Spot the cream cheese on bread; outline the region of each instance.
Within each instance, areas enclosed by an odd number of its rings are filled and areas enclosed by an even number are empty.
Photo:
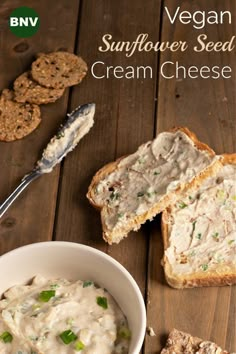
[[[127,223],[132,219],[149,213],[149,210],[155,205],[161,202],[164,197],[168,194],[170,198],[170,202],[174,202],[176,198],[175,191],[182,188],[185,184],[190,182],[202,171],[214,161],[214,154],[209,153],[208,149],[200,149],[190,137],[182,130],[178,130],[174,132],[164,132],[158,135],[157,138],[141,146],[135,153],[120,160],[113,172],[107,174],[102,178],[98,177],[98,181],[93,188],[92,202],[97,206],[102,208],[102,217],[107,233],[124,228]],[[140,223],[136,228],[140,227]]]
[[[206,179],[200,187],[171,207],[171,211],[168,215],[169,220],[164,220],[168,225],[167,247],[165,253],[165,257],[171,268],[171,272],[177,276],[183,277],[192,274],[204,274],[208,272],[220,274],[233,272],[236,273],[236,169],[236,165],[232,164],[226,164],[222,168],[216,175]]]

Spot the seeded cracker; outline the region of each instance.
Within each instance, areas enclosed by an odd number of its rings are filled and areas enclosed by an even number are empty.
[[[40,55],[36,61],[32,63],[32,78],[36,81],[41,85],[58,89],[67,87],[75,85],[81,82],[85,76],[87,72],[87,66],[83,59],[71,53],[63,52],[52,52],[54,53]]]
[[[40,105],[41,104],[45,104],[54,102],[62,96],[64,92],[64,89],[57,89],[44,87],[42,86],[32,79],[30,72],[25,72],[16,79],[14,83],[15,99],[18,102],[22,103],[27,102],[36,104]]]
[[[0,141],[12,141],[23,138],[32,132],[41,122],[40,111],[39,107],[36,105],[25,103],[27,104],[21,104],[16,102],[12,100],[13,96],[13,92],[7,89],[3,91],[0,97]]]

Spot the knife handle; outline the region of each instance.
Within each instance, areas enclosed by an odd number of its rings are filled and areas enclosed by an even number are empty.
[[[8,197],[0,206],[0,219],[3,215],[15,200],[20,194],[30,183],[41,175],[40,171],[34,170],[33,171],[24,177],[21,182],[18,186]]]

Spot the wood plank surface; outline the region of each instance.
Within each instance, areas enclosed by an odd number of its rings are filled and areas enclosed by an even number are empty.
[[[15,36],[9,31],[7,21],[12,10],[22,5],[22,0],[2,1],[0,9],[1,44],[0,67],[1,74],[0,83],[0,89],[9,87],[17,76],[29,68],[37,52],[49,52],[64,48],[72,53],[74,49],[79,4],[77,0],[72,0],[69,5],[67,0],[59,1],[56,7],[52,2],[45,1],[35,2],[34,7],[41,19],[40,31],[32,38],[22,39]],[[50,174],[44,176],[33,182],[0,220],[0,254],[22,245],[45,240],[50,240],[52,236],[59,174],[59,166]],[[35,132],[21,140],[9,143],[0,142],[0,164],[1,168],[0,181],[0,200],[2,201],[10,194],[20,181],[22,177],[32,169],[43,149],[64,118],[67,111],[68,89],[63,97],[55,103],[42,107],[42,122]],[[24,6],[32,6],[32,1],[28,0],[24,2]]]
[[[105,251],[123,264],[131,273],[139,284],[143,294],[145,294],[146,278],[146,268],[148,244],[148,236],[144,226],[138,233],[133,233],[118,245],[108,246],[102,239],[102,234],[99,213],[91,207],[85,197],[90,182],[95,172],[105,164],[125,154],[133,152],[139,145],[153,137],[154,126],[155,92],[156,86],[155,80],[120,80],[113,77],[109,79],[96,79],[90,74],[82,84],[74,89],[72,95],[72,108],[79,103],[94,101],[97,106],[95,118],[95,126],[74,152],[64,161],[62,180],[59,199],[59,207],[56,228],[55,239],[81,242]],[[151,65],[155,69],[157,58],[157,53],[137,53],[130,58],[126,58],[124,53],[98,53],[98,47],[102,44],[101,39],[104,33],[112,33],[115,40],[134,40],[138,33],[149,33],[151,40],[158,41],[160,7],[158,2],[149,0],[149,6],[144,6],[142,0],[137,1],[133,4],[124,0],[118,2],[89,0],[83,2],[81,22],[79,27],[78,48],[78,53],[83,56],[90,66],[97,60],[103,61],[107,65],[120,65],[124,67],[130,65]]]
[[[177,62],[185,66],[195,65],[199,67],[203,65],[230,65],[233,69],[233,79],[206,80],[202,79],[175,79],[167,80],[159,76],[158,106],[157,117],[157,133],[175,126],[186,126],[196,133],[201,140],[209,144],[218,153],[231,152],[236,151],[236,107],[235,103],[236,91],[235,79],[236,65],[235,53],[196,53],[191,50],[187,52],[165,52],[161,54],[161,63],[168,61]],[[147,309],[148,313],[148,324],[153,327],[157,335],[146,340],[145,352],[149,354],[158,353],[165,340],[167,333],[174,327],[188,332],[205,339],[213,340],[223,347],[231,351],[235,351],[236,345],[235,311],[236,293],[235,287],[210,288],[177,290],[172,289],[166,285],[160,264],[163,253],[160,228],[160,219],[152,225],[149,256],[148,297]],[[228,41],[235,33],[235,2],[231,1],[222,2],[215,0],[193,2],[185,1],[181,2],[181,10],[187,10],[191,12],[198,10],[230,10],[233,16],[232,25],[207,25],[204,30],[196,30],[190,25],[183,25],[179,23],[171,25],[166,15],[163,16],[162,41],[186,40],[191,47],[196,44],[196,36],[201,33],[206,33],[210,40]],[[165,0],[163,6],[167,6],[171,13],[180,5],[179,1]],[[168,75],[172,74],[169,70]]]
[[[119,157],[133,152],[141,144],[151,139],[158,133],[174,126],[187,126],[196,133],[201,140],[207,143],[218,153],[236,151],[236,76],[236,51],[229,53],[195,53],[190,49],[186,52],[136,52],[131,58],[127,58],[124,52],[99,52],[98,47],[102,44],[101,37],[108,32],[118,41],[134,41],[139,33],[148,33],[150,42],[186,40],[191,48],[196,44],[196,36],[205,32],[210,40],[228,41],[236,32],[236,2],[231,0],[186,1],[168,0],[131,1],[95,0],[25,1],[24,6],[33,7],[39,14],[41,21],[40,31],[34,36],[26,39],[19,39],[10,32],[7,23],[10,12],[23,4],[20,0],[2,0],[0,7],[0,89],[10,86],[16,77],[28,68],[37,52],[49,52],[62,49],[79,54],[84,58],[90,68],[95,61],[102,61],[107,66],[149,66],[153,68],[153,79],[118,79],[111,76],[107,79],[95,79],[90,72],[81,84],[68,90],[60,100],[42,108],[42,122],[39,128],[25,139],[11,143],[0,143],[0,201],[4,200],[17,185],[22,177],[30,171],[48,141],[64,118],[66,113],[80,104],[91,102],[96,102],[95,125],[74,151],[67,156],[64,162],[51,173],[35,181],[19,198],[0,221],[0,255],[22,245],[47,240],[59,240],[83,243],[99,249],[111,255],[127,268],[136,280],[146,301],[147,311],[147,324],[154,329],[156,337],[146,336],[142,354],[159,354],[168,333],[174,327],[187,331],[194,335],[215,341],[230,351],[235,351],[236,345],[236,288],[232,287],[174,290],[166,284],[161,263],[163,252],[159,215],[153,222],[148,222],[137,232],[132,233],[118,245],[108,246],[103,240],[99,213],[90,206],[85,196],[90,182],[95,172],[105,164]],[[228,65],[233,68],[233,79],[163,79],[160,74],[160,65],[166,61],[176,61],[185,66]],[[230,10],[233,17],[231,25],[208,25],[202,30],[193,29],[192,24],[184,25],[177,22],[172,26],[164,11],[166,5],[172,14],[178,6],[191,12],[198,10]]]

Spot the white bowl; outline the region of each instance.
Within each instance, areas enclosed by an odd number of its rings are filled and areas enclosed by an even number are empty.
[[[111,257],[102,252],[90,247],[84,245],[68,242],[48,241],[24,246],[7,253],[0,257],[0,267],[1,271],[0,280],[0,296],[5,290],[14,285],[26,283],[35,275],[40,274],[48,278],[59,277],[63,277],[70,280],[85,280],[90,279],[94,281],[102,287],[106,288],[115,299],[128,319],[129,326],[132,332],[129,354],[138,354],[141,349],[145,333],[146,325],[146,314],[145,307],[142,295],[134,279],[124,267]]]

